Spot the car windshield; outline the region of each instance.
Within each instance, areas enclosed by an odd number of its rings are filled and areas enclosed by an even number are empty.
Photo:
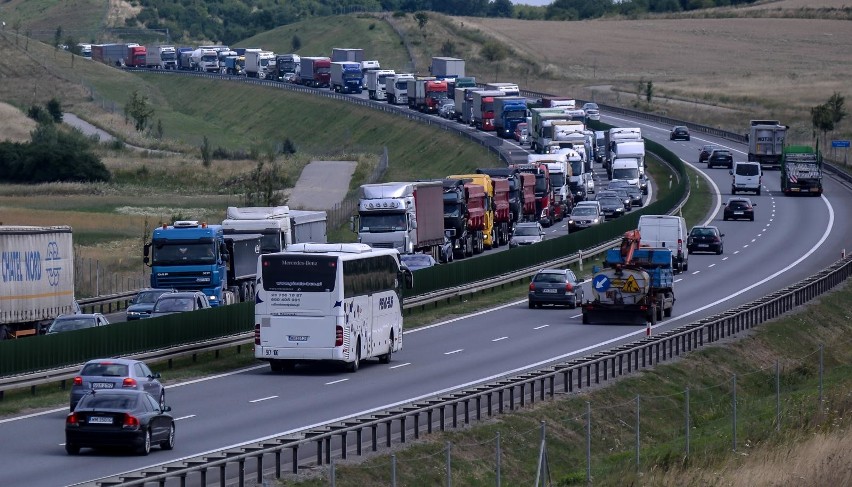
[[[721,151],[717,150],[713,152],[713,157],[732,157],[731,153],[728,151]]]
[[[97,321],[93,318],[74,318],[72,319],[65,319],[57,320],[48,328],[48,333],[64,332],[77,330],[94,327]]]
[[[82,376],[116,377],[128,377],[128,365],[123,364],[96,362],[98,363],[89,363],[84,366],[80,374]]]
[[[534,282],[545,283],[565,283],[566,281],[565,274],[559,273],[547,272],[543,272],[538,274],[533,278]]]
[[[597,109],[599,108],[597,104],[595,103],[588,103],[584,105],[585,110],[586,109]]]
[[[622,205],[622,201],[617,198],[610,197],[606,197],[599,200],[602,206],[613,207],[613,206],[617,207]]]
[[[595,209],[590,207],[576,207],[572,212],[572,216],[585,216],[594,215],[595,213]]]
[[[434,264],[434,260],[430,256],[426,255],[401,255],[401,261],[411,270],[415,270],[423,268],[430,267]]]
[[[692,235],[695,236],[714,236],[715,234],[714,230],[709,228],[697,228],[692,230]]]
[[[174,312],[191,311],[193,308],[193,302],[192,298],[167,298],[158,300],[154,308],[154,312]]]
[[[132,304],[151,304],[155,303],[158,297],[168,291],[142,291],[135,297]]]
[[[639,175],[638,172],[638,168],[617,168],[612,170],[612,179],[637,179]]]
[[[759,169],[757,164],[737,164],[736,175],[747,176],[757,176],[759,173]]]
[[[739,210],[751,208],[748,202],[742,201],[731,201],[728,205],[730,209]]]
[[[88,394],[82,398],[76,409],[105,409],[128,410],[132,410],[136,408],[137,396],[133,395],[117,394],[93,393],[95,394]]]
[[[520,236],[538,236],[539,232],[537,227],[527,226],[518,226],[515,231],[515,235]]]

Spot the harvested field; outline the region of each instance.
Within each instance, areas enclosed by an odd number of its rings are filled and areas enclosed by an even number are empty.
[[[35,129],[36,123],[17,108],[6,103],[0,102],[0,141],[23,142],[29,141],[31,131]]]

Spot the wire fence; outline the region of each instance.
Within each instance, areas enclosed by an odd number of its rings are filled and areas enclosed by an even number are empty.
[[[815,431],[839,431],[849,425],[844,420],[852,408],[848,395],[852,359],[847,342],[818,348],[795,360],[778,355],[767,367],[735,373],[726,378],[701,379],[685,382],[673,393],[655,396],[640,395],[614,404],[612,398],[592,402],[576,396],[531,414],[516,415],[497,424],[479,426],[466,436],[435,437],[387,456],[364,461],[333,460],[314,473],[330,485],[340,487],[368,485],[398,486],[413,485],[521,485],[552,486],[588,484],[627,485],[637,481],[650,485],[665,475],[669,485],[678,485],[670,469],[679,465],[703,466],[733,454],[748,456],[755,446],[788,437],[791,429],[804,430],[799,438],[804,440]],[[530,390],[529,403],[537,392]],[[443,431],[443,424],[433,427]]]

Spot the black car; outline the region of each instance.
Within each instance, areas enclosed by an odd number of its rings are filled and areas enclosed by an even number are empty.
[[[563,304],[574,310],[583,300],[583,290],[580,281],[571,270],[563,269],[542,269],[534,275],[529,286],[528,305],[530,309],[540,307],[544,304]]]
[[[723,220],[728,220],[747,219],[754,222],[754,206],[757,206],[751,202],[749,198],[739,197],[735,197],[729,199],[723,211]]]
[[[713,226],[696,226],[691,229],[687,239],[687,249],[688,253],[699,252],[713,252],[717,254],[723,254],[723,240],[724,234],[719,231],[717,227]]]
[[[126,310],[126,320],[129,321],[147,318],[149,317],[157,300],[162,294],[176,292],[174,289],[143,289],[135,296]]]
[[[632,208],[632,199],[626,189],[622,187],[613,187],[606,190],[616,194],[621,200],[624,206],[625,211],[630,211]]]
[[[681,140],[690,141],[690,134],[688,128],[684,126],[675,126],[670,133],[670,140],[674,141],[675,140]]]
[[[608,189],[613,190],[620,189],[624,189],[630,197],[632,206],[643,206],[644,202],[641,190],[636,186],[624,180],[613,180],[608,185]]]
[[[605,194],[601,197],[600,192],[596,200],[600,203],[601,207],[602,213],[607,220],[619,217],[625,214],[625,210],[623,202],[616,194]]]
[[[148,455],[153,444],[159,444],[161,449],[170,450],[175,446],[175,424],[168,405],[162,408],[153,397],[145,391],[113,389],[115,390],[94,390],[82,397],[76,409],[67,416],[65,427],[65,450],[70,455],[78,455],[81,448],[109,448],[124,447],[131,448],[141,455]]]
[[[711,153],[707,160],[707,167],[712,168],[717,166],[721,166],[729,168],[733,168],[733,156],[730,150],[724,149],[714,149]]]
[[[716,146],[712,145],[704,145],[699,151],[699,156],[698,163],[705,163],[709,158]]]

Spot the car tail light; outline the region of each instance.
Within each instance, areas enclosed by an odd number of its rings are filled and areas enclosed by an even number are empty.
[[[535,283],[533,282],[532,281],[529,285],[529,291],[535,291]]]
[[[82,386],[83,382],[83,381],[82,377],[78,376],[73,378],[73,385],[76,386]]]
[[[337,324],[336,329],[336,333],[335,346],[343,346],[344,338],[344,330],[343,326]]]
[[[79,426],[79,418],[77,414],[72,412],[67,416],[66,421],[66,425],[69,426],[75,426],[73,427]]]
[[[133,388],[137,387],[137,382],[135,379],[131,378],[124,378],[122,385],[123,388]]]
[[[261,344],[260,333],[260,324],[255,324],[254,333],[254,341],[255,345],[259,345]]]
[[[573,285],[570,283],[566,283],[565,290],[567,292],[573,292]]]
[[[123,422],[122,427],[126,429],[137,429],[140,425],[139,419],[132,415],[125,413]]]
[[[678,252],[682,252],[682,246],[683,242],[682,239],[678,239],[677,244],[677,246]]]

